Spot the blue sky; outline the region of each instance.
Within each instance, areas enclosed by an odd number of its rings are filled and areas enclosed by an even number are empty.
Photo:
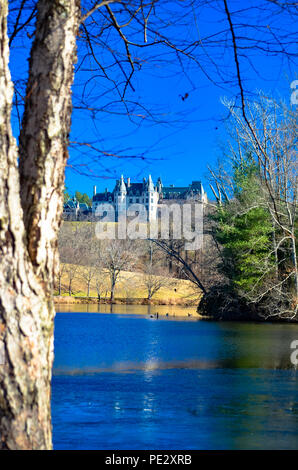
[[[227,141],[226,122],[227,111],[221,103],[222,96],[234,97],[240,93],[236,80],[231,40],[222,0],[212,1],[212,8],[202,8],[192,16],[188,16],[182,25],[173,23],[169,30],[170,37],[189,42],[215,35],[219,40],[215,43],[204,40],[204,49],[195,50],[194,57],[198,53],[198,63],[186,59],[183,63],[186,73],[182,73],[175,54],[163,47],[156,46],[143,50],[132,48],[132,55],[140,56],[143,61],[142,70],[134,75],[131,82],[134,88],[127,91],[128,99],[138,102],[158,116],[152,121],[141,118],[133,118],[136,123],[131,123],[127,116],[121,114],[123,107],[117,103],[114,107],[107,107],[108,112],[99,112],[93,120],[89,111],[78,109],[83,91],[88,99],[88,106],[106,106],[116,93],[112,90],[103,95],[108,84],[95,70],[94,64],[89,57],[83,61],[87,49],[79,40],[78,47],[78,62],[73,91],[74,108],[70,141],[89,143],[105,152],[99,159],[95,150],[84,145],[70,148],[69,166],[66,170],[66,186],[72,194],[76,190],[92,195],[93,184],[100,191],[107,187],[111,190],[121,174],[136,181],[150,173],[155,181],[160,175],[165,185],[188,185],[193,180],[201,180],[208,191],[207,164],[213,165],[220,154],[220,146]],[[266,48],[266,40],[269,30],[281,34],[282,41],[292,43],[288,48],[288,52],[295,52],[296,22],[286,14],[277,15],[278,10],[273,6],[271,13],[254,7],[270,3],[265,1],[250,1],[251,10],[245,10],[241,1],[228,1],[239,40],[240,64],[245,89],[249,98],[260,89],[269,95],[283,98],[288,103],[290,96],[290,82],[296,78],[294,58],[290,62],[281,54],[270,54]],[[30,40],[24,36],[15,40],[10,62],[13,80],[26,76]],[[173,9],[161,12],[161,19],[178,17],[179,9],[177,2],[173,2]],[[108,37],[111,45],[121,55],[123,51],[118,36]],[[100,50],[98,54],[103,64],[109,66],[108,50]],[[13,112],[13,127],[16,138],[18,133],[17,114]],[[113,76],[117,82],[122,77],[118,69]],[[142,110],[138,107],[135,114],[142,114]],[[201,71],[203,67],[209,78]],[[220,76],[224,76],[225,84]],[[187,92],[187,98],[182,100]],[[112,153],[118,156],[108,156]]]

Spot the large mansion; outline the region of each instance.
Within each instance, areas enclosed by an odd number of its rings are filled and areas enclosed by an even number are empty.
[[[157,219],[158,215],[158,209],[161,204],[178,202],[183,203],[183,201],[194,200],[203,203],[207,203],[207,196],[200,181],[194,181],[187,187],[164,186],[160,177],[154,185],[150,174],[148,179],[144,178],[142,182],[131,182],[130,177],[125,180],[122,175],[120,180],[116,180],[115,188],[111,192],[106,189],[103,193],[97,193],[95,185],[93,189],[92,208],[80,203],[73,198],[64,204],[63,216],[67,219],[72,220],[94,219],[98,217],[105,216],[112,220],[118,221],[122,213],[126,215],[130,207],[133,211],[137,206],[134,204],[138,204],[144,212],[144,216],[147,221],[153,221]]]
[[[162,184],[161,178],[158,178],[156,184],[154,184],[150,174],[148,179],[144,178],[142,182],[131,182],[130,177],[125,180],[122,175],[119,181],[118,179],[112,192],[110,192],[106,189],[104,193],[97,193],[95,186],[92,202],[92,216],[103,215],[98,211],[106,208],[105,212],[108,213],[109,207],[113,209],[113,216],[115,221],[119,220],[121,213],[126,214],[130,207],[136,204],[141,204],[144,209],[144,213],[147,220],[152,221],[157,220],[158,207],[165,202],[170,202],[192,200],[196,200],[203,203],[207,202],[207,196],[200,181],[194,181],[187,187],[176,187],[173,185],[166,187]]]

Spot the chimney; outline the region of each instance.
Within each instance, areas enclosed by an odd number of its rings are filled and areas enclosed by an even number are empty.
[[[96,186],[93,186],[93,195],[95,196],[97,191],[96,190]]]
[[[129,189],[130,185],[130,177],[128,177],[127,180],[127,186]]]

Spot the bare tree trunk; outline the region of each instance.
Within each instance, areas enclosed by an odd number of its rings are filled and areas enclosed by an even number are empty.
[[[52,448],[50,404],[50,387],[53,356],[53,330],[54,308],[52,298],[58,229],[62,210],[64,171],[67,154],[67,139],[70,123],[71,101],[70,87],[73,79],[73,62],[75,55],[75,41],[79,19],[78,3],[74,0],[57,0],[53,2],[39,0],[35,40],[32,47],[22,132],[20,139],[20,164],[18,168],[16,146],[11,132],[10,119],[12,96],[13,92],[8,67],[8,45],[6,31],[7,2],[2,0],[0,8],[0,154],[0,256],[1,260],[0,281],[0,320],[5,349],[5,366],[0,367],[0,449],[48,449]]]
[[[110,301],[112,302],[114,301],[115,287],[115,282],[112,282],[111,287]]]
[[[279,266],[278,253],[276,239],[276,225],[274,219],[272,224],[273,226],[273,238],[272,236],[274,254],[275,262],[275,270],[276,278],[278,281],[279,277]]]
[[[293,226],[291,242],[292,244],[292,251],[294,270],[294,274],[295,292],[295,296],[296,304],[297,306],[298,298],[298,265],[297,260],[296,245],[295,240],[294,228]]]
[[[27,88],[25,109],[20,137],[20,164],[21,198],[23,208],[29,255],[39,275],[47,282],[52,284],[56,260],[55,256],[57,252],[57,235],[60,224],[63,207],[64,170],[68,154],[67,149],[71,115],[71,94],[70,89],[73,79],[73,64],[75,56],[75,46],[79,14],[78,4],[77,0],[58,0],[52,3],[45,0],[39,0],[35,40],[32,48],[29,67],[29,78]],[[42,243],[37,242],[42,239]]]

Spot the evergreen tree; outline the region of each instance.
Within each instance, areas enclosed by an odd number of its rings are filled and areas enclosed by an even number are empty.
[[[239,295],[250,296],[253,290],[257,292],[259,287],[272,275],[273,264],[272,245],[272,224],[269,212],[267,211],[261,198],[260,185],[256,165],[249,154],[245,159],[233,164],[233,186],[234,196],[231,201],[227,201],[219,208],[214,218],[217,223],[216,237],[222,248],[222,262],[220,268],[222,273],[226,276],[232,289],[236,290]]]

